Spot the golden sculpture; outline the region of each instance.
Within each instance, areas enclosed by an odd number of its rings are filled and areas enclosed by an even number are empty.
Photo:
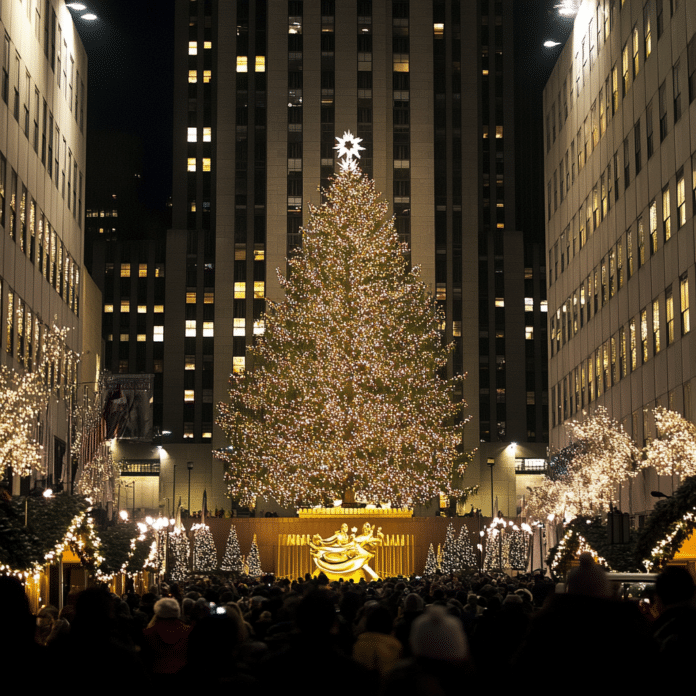
[[[324,539],[316,533],[309,543],[311,556],[317,568],[314,575],[323,572],[332,580],[343,579],[347,580],[351,578],[358,580],[362,578],[377,580],[378,576],[368,563],[374,556],[375,547],[383,543],[384,536],[380,527],[375,531],[369,522],[364,522],[362,529],[362,534],[355,536],[358,530],[355,526],[349,534],[348,524],[344,523],[332,536]]]

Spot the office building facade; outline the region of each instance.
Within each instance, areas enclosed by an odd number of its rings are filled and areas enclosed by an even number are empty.
[[[82,305],[86,292],[83,274],[83,203],[84,197],[87,58],[66,4],[60,0],[24,0],[0,4],[3,46],[0,92],[0,224],[4,231],[0,245],[0,278],[2,331],[0,335],[0,361],[19,372],[36,367],[44,332],[52,325],[68,328],[67,347],[78,353],[83,350]],[[77,381],[76,375],[59,374],[56,378],[62,400],[52,400],[45,419],[36,428],[44,447],[47,486],[71,481],[66,451],[69,445],[66,405],[72,381]],[[14,478],[13,493],[26,492],[31,481]],[[95,353],[84,363],[95,364]]]
[[[263,329],[264,298],[283,299],[275,269],[285,270],[287,255],[301,243],[301,227],[335,170],[335,137],[349,129],[363,140],[361,166],[389,202],[397,230],[446,315],[445,340],[455,343],[448,374],[467,373],[462,395],[469,405],[464,447],[476,453],[463,484],[482,484],[480,495],[469,502],[513,514],[518,502],[515,463],[545,455],[544,346],[543,256],[529,252],[515,223],[512,0],[457,1],[360,0],[354,3],[314,0],[224,2],[180,0],[176,5],[175,116],[173,220],[167,241],[163,428],[172,432],[162,446],[172,465],[162,464],[163,489],[170,490],[175,466],[190,460],[210,473],[198,480],[219,507],[226,507],[221,463],[212,459],[210,450],[227,445],[215,422],[216,403],[226,400],[229,374],[245,369],[246,348]]]
[[[652,410],[657,406],[669,407],[693,421],[692,387],[696,373],[690,311],[695,299],[694,226],[696,123],[696,8],[692,3],[676,0],[582,2],[571,36],[561,54],[544,93],[549,322],[550,441],[559,448],[567,443],[566,423],[603,405],[641,447],[654,433]],[[661,485],[653,473],[645,472],[624,492],[623,509],[638,513],[651,508],[649,492]]]

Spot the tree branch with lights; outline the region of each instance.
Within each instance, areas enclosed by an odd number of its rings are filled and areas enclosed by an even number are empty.
[[[258,497],[272,498],[284,505],[326,504],[352,490],[358,499],[404,506],[425,502],[440,494],[460,496],[464,493],[456,484],[467,459],[462,450],[463,404],[454,397],[459,378],[445,380],[441,375],[453,346],[443,345],[441,329],[444,319],[416,268],[409,268],[386,203],[378,198],[372,181],[357,168],[361,140],[347,133],[339,140],[340,170],[320,207],[310,207],[310,219],[303,231],[303,245],[288,261],[288,276],[278,275],[286,297],[282,303],[268,302],[264,333],[250,350],[249,371],[231,376],[229,403],[220,404],[218,421],[232,446],[217,453],[224,462],[230,495],[251,506]]]

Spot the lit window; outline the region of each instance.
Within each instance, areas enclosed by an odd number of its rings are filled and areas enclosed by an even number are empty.
[[[436,288],[436,300],[442,301],[446,300],[446,283],[437,283]]]
[[[154,308],[154,312],[157,313],[163,313],[164,311],[164,306],[160,304],[161,305],[155,305]]]
[[[540,311],[543,312],[548,312],[548,304],[547,300],[542,300],[540,303]]]
[[[265,289],[265,285],[264,281],[254,281],[254,298],[260,299],[264,298]]]
[[[196,161],[195,157],[193,158],[188,158],[187,161],[187,171],[191,172],[195,172],[196,170]]]
[[[137,342],[146,342],[146,335],[144,334],[137,334]]]
[[[197,142],[197,128],[193,127],[189,127],[187,130],[187,142],[189,142],[193,143]]]
[[[163,342],[164,338],[164,326],[153,326],[153,342]]]
[[[130,304],[128,300],[122,300],[120,304],[120,310],[122,313],[125,312],[129,312],[130,310]]]
[[[195,356],[189,356],[191,355],[187,356],[186,355],[184,369],[188,371],[192,371],[196,369],[195,360]]]
[[[255,63],[255,71],[258,72],[265,72],[265,56],[256,56]]]
[[[434,23],[433,28],[434,35],[439,36],[443,35],[444,31],[444,24],[442,23]]]
[[[130,337],[128,333],[121,333],[119,337],[121,342],[128,342]]]
[[[259,319],[254,321],[253,327],[253,331],[254,335],[262,335],[265,330],[265,323],[263,319]]]
[[[663,224],[664,242],[668,241],[671,237],[671,224],[670,197],[669,188],[667,187],[663,190],[662,197],[662,208]]]
[[[196,295],[195,291],[188,291],[186,294],[186,303],[189,304],[195,304],[196,302]]]
[[[203,337],[214,337],[214,322],[210,321],[206,322],[204,320],[203,325]]]
[[[665,296],[667,339],[668,346],[675,341],[674,314],[674,299],[671,285],[666,291]]]
[[[197,55],[197,42],[195,41],[189,41],[189,55]]]
[[[254,252],[254,261],[263,261],[265,258],[265,250],[263,249],[255,249]]]
[[[197,71],[195,70],[189,70],[188,78],[188,82],[191,83],[196,83],[197,81]]]
[[[155,267],[155,277],[158,278],[164,278],[165,276],[164,264],[156,264]]]
[[[206,172],[210,172],[211,170],[211,158],[203,158],[202,171]]]
[[[196,320],[186,320],[185,325],[185,337],[196,337]]]
[[[111,313],[114,311],[114,307],[113,304],[109,304],[104,306],[104,312],[107,313]]]
[[[193,402],[195,397],[194,396],[194,390],[190,389],[192,390],[184,390],[184,401],[187,402]]]
[[[234,299],[245,299],[246,293],[245,294],[246,284],[243,282],[234,282]]]
[[[120,273],[121,278],[126,278],[130,277],[130,264],[121,264]]]
[[[526,327],[525,328],[525,336],[526,340],[533,340],[533,327],[529,326],[528,326]]]
[[[145,305],[138,305],[137,307],[137,311],[139,314],[143,314],[147,313],[147,306]]]
[[[677,197],[678,227],[682,227],[686,222],[686,213],[685,202],[686,198],[685,191],[685,181],[683,172],[680,172],[677,184]]]
[[[681,322],[682,336],[690,332],[689,297],[688,277],[685,275],[680,278],[680,290]]]
[[[138,273],[139,277],[147,277],[147,264],[141,263],[139,266]]]
[[[203,142],[211,142],[211,127],[204,127],[203,130]]]
[[[192,212],[196,212],[196,202],[195,200],[191,200],[189,206],[189,211]]]
[[[459,337],[461,336],[462,326],[462,322],[460,321],[453,321],[453,336]]]
[[[496,139],[502,139],[503,137],[503,126],[501,125],[497,125],[496,128],[496,136],[495,134]]]
[[[409,72],[409,54],[393,54],[393,72]]]
[[[245,318],[235,318],[233,321],[233,336],[245,336]]]
[[[194,437],[193,426],[192,424],[185,424],[184,428],[183,437],[185,439],[193,439]]]
[[[504,302],[504,298],[495,298],[495,307],[498,308],[504,308],[505,304]]]
[[[205,41],[204,44],[204,49],[208,50],[212,49],[212,42],[210,41]]]
[[[533,306],[534,303],[533,298],[525,297],[524,299],[525,311],[528,312],[532,312],[534,307]]]
[[[204,295],[204,304],[213,304],[214,302],[214,292],[205,292]]]
[[[245,357],[241,356],[233,356],[233,373],[239,373],[244,372],[245,368]]]
[[[237,56],[237,60],[236,71],[242,73],[246,73],[248,70],[248,60],[247,56]]]
[[[209,83],[211,80],[211,70],[204,70],[203,77],[204,84],[205,83]]]

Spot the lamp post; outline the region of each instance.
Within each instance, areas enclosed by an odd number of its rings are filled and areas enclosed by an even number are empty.
[[[489,457],[487,460],[487,465],[490,469],[491,487],[491,516],[492,518],[496,516],[496,512],[494,509],[494,503],[493,480],[493,468],[496,462],[494,458]]]
[[[192,460],[187,462],[188,476],[188,496],[187,511],[190,518],[190,504],[191,482],[191,472],[193,468],[193,464]]]

